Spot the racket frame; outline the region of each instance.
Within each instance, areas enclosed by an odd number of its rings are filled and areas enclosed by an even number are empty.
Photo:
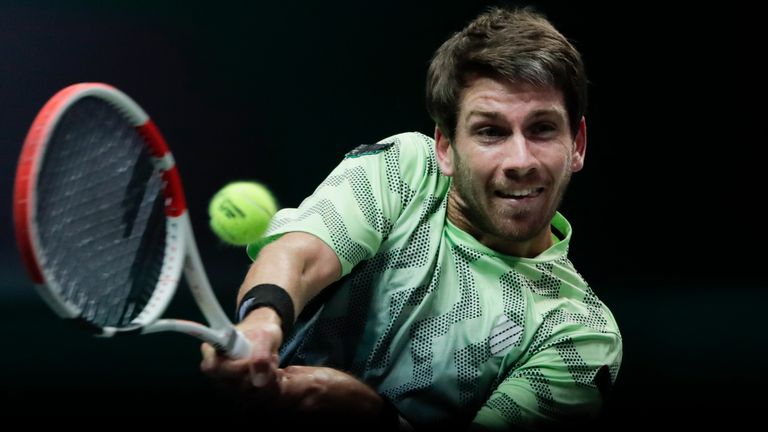
[[[178,171],[167,143],[154,123],[140,106],[120,90],[103,83],[78,83],[62,89],[51,98],[38,113],[27,135],[19,160],[14,188],[14,217],[17,242],[23,262],[38,294],[61,318],[85,321],[97,336],[109,337],[122,334],[173,331],[184,333],[209,343],[232,358],[245,358],[250,354],[251,344],[232,324],[216,298],[205,271],[195,240]],[[152,162],[162,177],[166,219],[166,235],[164,259],[157,284],[143,310],[125,327],[100,327],[82,318],[82,310],[63,296],[61,287],[54,275],[46,266],[46,256],[38,233],[36,207],[37,201],[36,186],[47,144],[59,121],[68,108],[85,97],[96,97],[116,108],[142,136],[152,157]],[[176,291],[182,271],[195,301],[211,327],[183,319],[158,319],[167,308]]]

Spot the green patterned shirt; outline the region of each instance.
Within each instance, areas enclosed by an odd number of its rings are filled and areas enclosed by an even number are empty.
[[[513,257],[491,250],[447,220],[446,203],[451,180],[439,172],[432,139],[419,133],[406,133],[354,149],[298,209],[283,209],[273,217],[267,236],[294,231],[308,232],[320,238],[338,254],[344,276],[310,303],[300,317],[295,333],[284,343],[281,354],[283,364],[323,365],[347,371],[369,384],[395,405],[403,417],[415,426],[451,426],[474,423],[496,430],[514,426],[532,427],[597,415],[602,405],[602,395],[614,382],[621,362],[622,344],[618,327],[607,307],[598,299],[567,258],[572,227],[558,212],[551,222],[556,244],[533,259]],[[258,247],[250,247],[252,258]]]

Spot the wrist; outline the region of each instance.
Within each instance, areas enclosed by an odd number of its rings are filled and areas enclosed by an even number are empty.
[[[265,306],[261,306],[253,309],[246,313],[240,323],[245,325],[245,327],[249,327],[253,324],[260,323],[266,323],[273,324],[280,329],[282,325],[282,320],[279,314],[272,308]]]
[[[280,318],[283,337],[287,337],[293,329],[294,319],[294,307],[293,302],[289,294],[282,288],[273,284],[259,284],[250,289],[242,298],[237,308],[236,316],[238,322],[242,321],[252,312],[256,311],[263,308],[270,308]],[[269,312],[261,311],[260,314],[264,314]]]

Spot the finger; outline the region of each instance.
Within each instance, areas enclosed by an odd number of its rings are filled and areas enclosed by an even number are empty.
[[[228,379],[235,378],[241,378],[248,374],[248,361],[245,359],[234,360],[216,351],[211,345],[205,343],[200,346],[203,357],[200,365],[201,371],[207,375],[218,378]]]
[[[281,338],[280,339],[279,329],[272,325],[265,325],[258,328],[246,329],[245,331],[248,337],[253,341],[253,345],[249,362],[249,366],[252,384],[257,388],[276,385],[276,371],[278,367],[278,350]]]
[[[277,389],[278,354],[269,352],[256,352],[254,355],[258,358],[253,358],[249,366],[250,379],[253,386],[257,388],[270,387]],[[259,348],[260,350],[264,348]]]
[[[206,343],[202,343],[200,349],[201,347],[201,352],[202,358],[200,366],[202,372],[206,373],[206,374],[212,371],[216,363],[216,351],[210,344]]]

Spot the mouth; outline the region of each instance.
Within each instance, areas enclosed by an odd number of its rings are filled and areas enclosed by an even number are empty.
[[[512,189],[501,191],[499,190],[495,191],[495,195],[500,198],[521,201],[538,197],[544,190],[543,186],[536,188],[530,188]]]

